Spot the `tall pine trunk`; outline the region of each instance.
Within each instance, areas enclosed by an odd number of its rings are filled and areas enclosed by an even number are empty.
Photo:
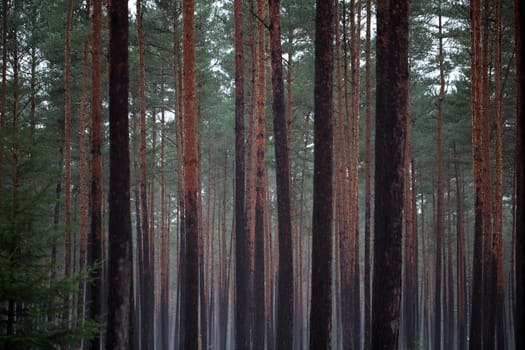
[[[523,69],[523,65],[525,61],[525,52],[522,47],[524,39],[525,25],[522,17],[525,10],[525,4],[519,0],[514,1],[515,6],[514,10],[515,22],[516,71],[516,88],[517,92],[516,97],[517,107],[516,128],[517,132],[516,143],[516,195],[517,199],[516,210],[516,267],[515,271],[516,281],[516,296],[515,337],[516,348],[521,350],[525,345],[525,311],[524,298],[525,287],[524,264],[525,241],[523,234],[525,227],[524,192],[525,188],[525,178],[523,165],[525,162],[524,123],[525,125],[525,100],[524,96],[525,88],[525,79]]]
[[[332,273],[332,245],[333,237],[331,228],[333,215],[332,205],[333,193],[332,175],[333,159],[333,130],[334,124],[332,98],[333,66],[333,45],[334,5],[332,1],[316,0],[316,7],[315,56],[314,101],[314,177],[312,239],[311,305],[310,310],[310,349],[327,349],[331,348],[332,310],[332,282],[330,277]]]
[[[401,288],[402,231],[404,180],[404,153],[408,107],[408,89],[409,85],[408,66],[408,0],[394,2],[379,0],[377,4],[377,36],[376,51],[377,55],[376,78],[376,98],[375,181],[374,246],[373,298],[372,319],[373,324],[372,349],[396,349],[398,342]]]
[[[198,301],[199,291],[199,268],[198,256],[199,250],[198,246],[199,238],[198,171],[198,155],[196,130],[195,93],[195,23],[194,16],[195,6],[193,0],[183,0],[182,8],[183,24],[182,34],[183,40],[183,67],[182,78],[183,88],[182,93],[183,109],[183,130],[184,182],[184,233],[186,237],[186,248],[185,252],[186,266],[184,279],[182,284],[184,299],[184,349],[191,350],[198,350],[199,330],[198,315],[199,305]]]
[[[132,283],[131,274],[132,248],[130,198],[130,173],[128,103],[128,1],[120,0],[112,0],[110,9],[111,23],[110,29],[109,98],[110,148],[110,178],[109,201],[109,230],[108,301],[107,349],[129,349],[130,345],[131,305],[131,297]]]
[[[235,283],[236,289],[236,322],[235,329],[237,349],[248,349],[249,345],[249,304],[248,300],[249,296],[248,278],[250,271],[249,272],[248,255],[249,243],[248,233],[246,225],[245,202],[245,157],[244,96],[244,74],[243,23],[242,0],[234,0],[235,51],[235,208],[235,234],[236,250],[235,257],[236,279]]]
[[[280,24],[280,0],[269,0],[269,19],[270,33],[272,97],[276,168],[277,195],[279,258],[277,308],[278,317],[277,322],[277,341],[278,349],[291,349],[293,345],[293,261],[290,192],[290,171],[288,141],[288,130],[285,105]]]
[[[102,132],[101,77],[102,55],[101,49],[102,41],[101,33],[102,29],[102,0],[93,0],[92,28],[92,83],[91,106],[91,127],[90,131],[91,141],[90,154],[91,152],[91,186],[90,201],[91,229],[88,246],[91,247],[90,257],[88,262],[90,266],[94,267],[90,287],[89,295],[91,296],[89,304],[91,309],[90,316],[96,320],[103,321],[102,316],[102,289],[103,289],[101,264],[102,254],[102,156],[101,152],[103,139]],[[100,346],[100,336],[99,334],[91,341],[91,350],[98,350]]]

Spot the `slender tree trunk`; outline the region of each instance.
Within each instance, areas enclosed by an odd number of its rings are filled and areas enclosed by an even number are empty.
[[[169,234],[169,225],[167,209],[167,201],[169,201],[169,196],[166,192],[166,181],[165,170],[166,164],[165,153],[166,135],[165,112],[165,107],[163,104],[161,112],[161,130],[162,134],[161,139],[161,180],[161,192],[160,196],[161,204],[161,219],[160,228],[161,232],[160,255],[160,316],[160,327],[162,339],[161,344],[163,349],[168,349],[170,344],[170,289],[170,246],[171,242]]]
[[[272,83],[273,117],[275,144],[278,226],[279,255],[277,309],[278,316],[277,323],[277,341],[278,349],[291,349],[293,345],[293,268],[292,233],[291,220],[290,191],[290,166],[288,144],[288,129],[285,110],[284,88],[280,23],[280,0],[269,0],[269,9],[270,41],[272,73],[271,77]]]
[[[525,86],[525,80],[523,70],[523,65],[525,61],[525,52],[522,47],[524,39],[525,25],[522,17],[525,10],[523,1],[515,0],[514,2],[516,60],[516,77],[517,75],[516,88],[517,92],[516,97],[517,106],[516,131],[516,182],[517,186],[516,193],[517,200],[516,211],[516,268],[515,272],[516,280],[516,294],[515,341],[516,349],[522,349],[525,345],[525,302],[524,289],[525,283],[524,276],[524,264],[525,241],[523,234],[525,227],[524,195],[525,179],[523,167],[525,155],[524,131],[525,117],[525,100],[524,96]]]
[[[495,133],[496,143],[495,147],[496,161],[496,174],[494,194],[494,206],[493,211],[494,215],[493,244],[493,249],[492,253],[494,262],[494,270],[495,276],[491,279],[496,281],[495,286],[495,295],[496,299],[495,314],[495,321],[496,343],[498,349],[505,349],[506,336],[504,331],[505,319],[505,302],[503,254],[503,175],[503,126],[502,103],[502,86],[501,57],[502,53],[501,42],[502,38],[501,27],[501,0],[496,0],[495,5],[495,100]]]
[[[376,103],[376,130],[375,151],[376,167],[375,174],[374,251],[373,296],[372,320],[373,324],[372,349],[395,349],[398,343],[400,298],[401,294],[402,224],[404,181],[404,156],[405,136],[408,108],[408,1],[399,1],[394,4],[388,1],[379,0],[377,4],[377,38],[376,49],[377,55],[376,78],[377,82]]]
[[[265,294],[264,281],[265,275],[264,271],[266,267],[264,257],[265,227],[264,223],[266,208],[266,186],[265,151],[266,145],[265,136],[266,130],[265,126],[266,104],[266,60],[265,27],[263,21],[266,17],[266,0],[257,0],[257,14],[259,22],[257,24],[257,61],[256,102],[257,106],[256,133],[256,160],[255,183],[255,252],[254,291],[254,301],[255,305],[254,314],[254,327],[253,331],[254,339],[254,350],[264,349],[265,339]]]
[[[370,244],[372,240],[371,225],[371,132],[371,11],[371,0],[366,0],[366,28],[365,51],[365,239],[364,248],[365,252],[364,271],[364,349],[369,350],[371,345],[371,261],[372,259],[371,254],[372,248]]]
[[[91,127],[90,131],[91,141],[90,154],[91,152],[91,186],[90,203],[91,225],[90,241],[87,246],[91,248],[90,258],[88,257],[89,265],[94,268],[90,285],[90,294],[91,298],[89,303],[91,310],[90,315],[94,320],[103,321],[102,310],[102,292],[103,286],[101,265],[94,267],[95,264],[101,264],[102,254],[102,152],[102,130],[101,79],[102,51],[101,53],[102,40],[101,36],[102,26],[102,0],[93,0],[92,29],[92,83],[91,106]],[[100,348],[100,335],[98,335],[91,341],[91,349],[96,350]]]
[[[195,98],[195,26],[194,13],[195,9],[193,0],[183,0],[182,8],[183,20],[183,74],[182,78],[183,84],[182,97],[183,105],[183,111],[184,171],[184,205],[185,213],[184,220],[186,240],[186,265],[185,278],[182,286],[185,290],[184,295],[185,312],[184,317],[185,332],[184,339],[184,349],[191,350],[196,350],[198,346],[199,327],[198,322],[198,297],[199,286],[198,279],[199,275],[198,266],[199,217],[198,212],[198,161],[196,130]]]
[[[467,332],[466,303],[466,294],[465,258],[465,248],[464,225],[463,199],[462,182],[459,166],[459,162],[454,143],[453,147],[456,187],[456,198],[457,206],[456,215],[457,253],[457,281],[458,285],[457,294],[457,304],[458,340],[458,346],[459,350],[462,350],[466,349],[467,343],[466,330]]]
[[[483,178],[482,167],[483,163],[482,144],[483,140],[482,129],[482,121],[481,80],[482,69],[481,64],[481,45],[480,0],[471,0],[470,12],[471,26],[471,97],[472,119],[473,130],[472,131],[472,146],[474,175],[475,211],[474,243],[473,264],[472,311],[471,316],[470,337],[470,350],[482,349],[482,332],[483,326],[482,309],[483,267],[481,263],[483,259],[484,215],[483,210]]]
[[[310,325],[310,349],[327,349],[331,347],[332,314],[331,310],[332,304],[331,280],[332,266],[332,245],[333,237],[331,228],[333,215],[332,203],[333,199],[332,169],[333,165],[333,130],[334,124],[332,98],[333,66],[333,43],[334,5],[332,1],[326,1],[316,0],[315,62],[314,111],[314,178],[312,238],[312,267]]]
[[[7,118],[6,114],[7,102],[6,96],[7,78],[7,57],[8,51],[7,42],[8,20],[9,7],[8,0],[3,0],[3,6],[2,10],[3,14],[2,19],[2,68],[1,87],[0,118],[0,131],[4,131],[6,128]],[[5,153],[4,146],[3,143],[0,147],[0,188],[3,188],[4,165]]]
[[[237,349],[249,349],[249,324],[248,320],[249,316],[248,297],[249,289],[248,285],[249,265],[245,263],[248,259],[249,240],[246,228],[245,199],[245,139],[244,135],[245,131],[244,122],[244,85],[243,12],[242,8],[243,0],[234,0],[235,51],[235,233],[236,251],[235,255],[236,261],[236,314],[236,343]]]
[[[438,350],[441,349],[442,338],[441,334],[442,312],[442,278],[442,260],[444,225],[444,202],[443,179],[443,162],[442,139],[443,113],[443,103],[445,92],[443,45],[442,20],[441,9],[441,0],[439,6],[438,32],[439,46],[439,56],[440,88],[438,98],[437,136],[437,192],[436,233],[435,246],[436,252],[435,275],[435,288],[434,311],[435,316],[434,331],[434,349]]]
[[[153,349],[154,343],[154,271],[153,267],[154,257],[153,241],[151,236],[148,206],[147,191],[147,172],[146,149],[146,106],[145,93],[144,38],[142,20],[142,0],[136,1],[137,30],[139,53],[139,93],[140,115],[140,187],[142,247],[143,251],[144,266],[141,277],[143,287],[140,292],[141,296],[141,325],[142,349]]]
[[[68,0],[67,5],[67,13],[65,39],[65,61],[64,84],[65,103],[64,106],[64,138],[65,186],[64,190],[65,204],[65,228],[64,253],[65,263],[64,261],[65,277],[71,276],[71,223],[71,38],[73,8],[73,4],[72,0]],[[71,316],[70,303],[70,295],[66,294],[65,299],[65,304],[69,306],[65,314],[66,319],[69,320]]]
[[[109,110],[110,132],[110,182],[109,205],[109,233],[108,302],[109,307],[106,349],[129,349],[130,344],[131,306],[131,297],[132,283],[131,274],[132,246],[130,202],[130,175],[128,109],[128,2],[123,0],[112,0],[110,9],[111,23],[110,31]]]

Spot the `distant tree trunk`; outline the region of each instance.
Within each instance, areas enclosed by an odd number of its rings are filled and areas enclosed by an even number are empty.
[[[371,254],[372,248],[370,244],[372,239],[371,226],[371,86],[371,0],[366,0],[366,27],[365,50],[365,223],[364,252],[365,256],[364,267],[364,349],[369,350],[371,345]]]
[[[198,211],[198,161],[196,130],[195,97],[195,25],[194,14],[195,8],[193,0],[183,0],[182,8],[183,22],[182,36],[183,40],[183,72],[182,76],[183,86],[182,94],[183,108],[183,132],[184,178],[184,219],[186,242],[186,265],[185,278],[182,285],[185,305],[184,324],[184,349],[191,350],[198,349],[199,326],[198,321],[199,272],[198,265],[199,218]]]
[[[312,237],[312,267],[310,325],[310,349],[327,349],[331,348],[332,310],[331,274],[332,270],[332,225],[333,211],[332,207],[333,189],[332,179],[333,169],[333,130],[334,124],[332,98],[333,66],[333,43],[334,7],[334,2],[317,0],[316,5],[315,58],[314,105],[314,177]]]
[[[65,101],[64,108],[64,145],[65,179],[64,184],[65,210],[65,228],[64,253],[65,263],[64,261],[65,277],[71,276],[71,213],[71,37],[73,9],[73,4],[72,0],[68,0],[67,5],[67,12],[65,38],[65,60],[64,83],[64,97]],[[71,317],[70,302],[70,295],[65,294],[65,302],[69,309],[65,313],[66,320]]]
[[[108,304],[108,324],[106,349],[129,349],[130,344],[131,306],[131,298],[132,282],[131,275],[132,247],[130,201],[130,168],[129,145],[128,104],[128,2],[124,0],[112,0],[110,11],[111,19],[110,35],[109,106],[110,136],[110,180],[109,203],[109,227]]]
[[[501,23],[501,0],[496,0],[495,5],[495,36],[494,40],[495,60],[495,95],[494,99],[495,107],[495,134],[496,142],[495,146],[496,162],[496,175],[494,193],[494,198],[493,247],[492,251],[494,267],[493,271],[495,275],[490,277],[492,281],[496,281],[495,286],[495,313],[494,317],[495,323],[494,331],[496,335],[496,343],[498,349],[505,349],[506,338],[505,331],[505,290],[503,258],[503,155],[503,135],[502,86],[501,49],[502,32]]]
[[[396,349],[398,342],[401,288],[402,231],[404,180],[404,160],[405,134],[407,120],[409,79],[408,74],[408,0],[393,2],[377,0],[377,39],[376,50],[377,54],[376,77],[377,90],[376,95],[376,124],[375,155],[376,162],[375,177],[374,252],[373,295],[372,322],[373,328],[372,349]]]
[[[259,22],[257,24],[257,58],[256,103],[257,107],[256,120],[256,159],[255,182],[255,258],[254,285],[254,302],[255,304],[253,336],[254,334],[254,350],[264,349],[265,339],[265,289],[264,285],[265,275],[265,262],[264,255],[265,233],[266,191],[266,171],[265,166],[266,130],[265,126],[266,106],[266,49],[265,38],[266,28],[263,22],[266,17],[266,0],[257,0],[257,14]]]
[[[525,121],[525,100],[524,96],[525,88],[525,79],[523,71],[523,65],[525,61],[525,52],[522,47],[524,39],[525,27],[523,16],[525,12],[525,4],[519,0],[515,0],[514,2],[516,60],[516,77],[517,75],[516,88],[517,92],[516,96],[517,108],[516,129],[517,133],[516,142],[516,182],[517,186],[516,193],[517,200],[516,209],[516,268],[515,272],[516,280],[516,294],[515,339],[516,349],[522,349],[525,345],[525,287],[525,277],[524,272],[525,266],[525,238],[523,234],[525,227],[524,192],[525,189],[523,164],[525,163],[525,145],[524,141]]]
[[[6,98],[7,76],[7,59],[8,49],[7,45],[8,17],[9,7],[8,0],[3,0],[2,33],[2,65],[1,90],[0,123],[0,130],[5,130],[6,126],[6,121],[7,117],[6,114],[7,102]],[[3,181],[4,166],[5,152],[3,143],[0,147],[0,188],[3,188]]]
[[[482,4],[481,19],[481,90],[482,116],[481,120],[482,138],[481,146],[482,150],[482,186],[483,206],[482,210],[483,214],[483,235],[484,249],[483,247],[482,304],[483,339],[482,341],[483,349],[488,350],[493,349],[495,336],[494,328],[495,312],[495,303],[490,301],[495,300],[495,284],[492,279],[494,272],[495,264],[492,253],[493,245],[493,233],[492,182],[490,149],[491,147],[491,127],[490,98],[491,76],[492,64],[489,60],[489,49],[489,36],[491,35],[492,23],[492,5],[493,1],[484,0]]]
[[[245,202],[245,153],[244,100],[244,75],[243,8],[242,10],[243,0],[234,0],[235,51],[235,213],[236,273],[236,323],[235,327],[236,333],[236,348],[240,350],[249,348],[249,304],[248,300],[249,296],[248,278],[250,271],[248,262],[249,239],[246,225]]]
[[[102,55],[101,47],[102,41],[101,35],[102,27],[102,0],[93,0],[92,29],[92,83],[91,106],[91,127],[90,131],[91,143],[90,151],[91,155],[91,189],[90,200],[91,228],[90,241],[87,246],[91,248],[91,254],[88,262],[90,266],[101,263],[102,255],[102,158],[101,150],[103,137],[102,132],[101,77]],[[89,304],[91,309],[90,316],[96,320],[103,321],[102,317],[102,293],[103,285],[102,280],[101,267],[97,266],[93,271],[89,294],[91,297]],[[100,335],[98,335],[91,341],[91,349],[96,350],[100,348]]]
[[[457,245],[457,281],[458,285],[457,294],[457,307],[458,313],[457,317],[458,327],[458,340],[459,350],[463,350],[466,349],[467,343],[466,297],[465,252],[464,221],[463,200],[462,180],[460,175],[459,162],[457,156],[455,144],[453,146],[456,187],[456,196],[457,208],[456,213],[457,217],[456,221]]]
[[[288,144],[288,130],[285,106],[280,23],[280,0],[269,0],[269,18],[272,73],[271,77],[272,83],[273,117],[275,144],[278,223],[279,253],[277,309],[278,316],[277,325],[277,341],[278,349],[292,349],[293,343],[293,263],[291,214],[290,197],[290,166]]]
[[[442,312],[442,268],[443,262],[442,254],[443,250],[444,220],[444,201],[443,178],[443,162],[442,139],[443,113],[443,103],[445,92],[443,45],[442,21],[441,6],[441,0],[439,3],[438,35],[439,43],[439,76],[440,86],[438,98],[437,135],[437,195],[436,230],[435,247],[436,251],[435,274],[435,288],[434,311],[435,316],[434,329],[434,349],[438,350],[441,349],[442,338],[441,334]]]
[[[166,162],[165,155],[166,135],[165,112],[165,107],[163,104],[161,112],[161,124],[162,128],[161,145],[161,180],[160,178],[161,186],[161,221],[160,228],[161,232],[160,253],[160,316],[160,326],[162,338],[161,343],[163,349],[169,349],[170,340],[170,289],[170,276],[171,272],[170,265],[170,248],[171,242],[169,232],[169,227],[170,223],[168,220],[169,215],[167,211],[169,196],[166,192],[166,185],[165,170]]]
[[[140,188],[142,249],[143,259],[143,266],[141,278],[141,327],[142,349],[153,349],[154,343],[154,273],[153,268],[154,256],[153,241],[151,236],[148,207],[147,192],[147,172],[146,149],[146,104],[145,93],[144,38],[142,20],[142,0],[137,0],[136,5],[137,31],[139,54],[139,93],[140,115]]]
[[[416,208],[412,206],[415,189],[413,185],[415,184],[415,175],[411,168],[413,164],[411,161],[411,149],[410,140],[411,128],[410,121],[407,119],[405,147],[405,157],[404,161],[405,173],[404,212],[405,232],[404,259],[405,257],[404,268],[404,282],[403,301],[404,337],[401,342],[408,349],[415,349],[417,346],[417,314],[416,310],[418,290],[417,286],[418,276],[417,260],[418,254],[417,233],[414,212]]]
[[[89,57],[89,40],[85,39],[83,49],[83,66],[80,108],[79,144],[79,148],[80,198],[80,218],[79,222],[80,244],[80,255],[79,264],[80,270],[85,269],[87,262],[87,252],[88,248],[87,243],[87,238],[88,227],[87,223],[88,217],[87,169],[86,168],[87,161],[86,148],[86,139],[87,117],[86,109],[87,105]],[[82,282],[80,294],[80,305],[82,309],[81,317],[84,317],[86,305],[85,292],[85,282]]]
[[[472,147],[474,176],[475,212],[474,242],[473,263],[472,306],[470,333],[470,350],[482,349],[482,331],[483,327],[482,310],[483,267],[481,262],[483,261],[484,214],[483,209],[484,205],[483,188],[483,175],[482,171],[483,161],[482,143],[483,141],[482,128],[483,116],[481,94],[482,85],[481,48],[480,0],[471,0],[470,10],[471,30],[471,98],[472,120]]]

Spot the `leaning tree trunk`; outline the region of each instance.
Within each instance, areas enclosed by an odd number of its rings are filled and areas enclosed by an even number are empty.
[[[408,68],[408,0],[394,2],[379,0],[377,4],[377,37],[376,50],[377,54],[376,77],[377,90],[376,100],[375,181],[374,259],[372,323],[372,349],[396,349],[398,342],[401,288],[402,232],[403,224],[404,159],[405,133],[408,109],[408,89],[409,85]]]

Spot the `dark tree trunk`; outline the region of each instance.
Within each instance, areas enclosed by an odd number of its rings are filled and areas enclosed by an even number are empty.
[[[333,169],[333,128],[334,124],[332,98],[333,66],[333,45],[334,5],[332,1],[316,0],[315,64],[314,109],[314,180],[312,238],[312,270],[311,293],[310,326],[310,349],[327,349],[331,348],[332,310],[331,276],[332,272],[332,248],[333,188],[332,179]]]
[[[377,37],[376,50],[377,54],[376,77],[377,90],[376,101],[375,183],[374,240],[374,256],[372,326],[372,349],[396,349],[398,342],[401,288],[403,198],[404,188],[404,153],[408,107],[408,89],[409,85],[408,68],[408,0],[394,2],[379,0],[377,4]]]
[[[293,343],[293,263],[290,192],[290,171],[288,141],[288,131],[285,108],[282,56],[280,22],[280,0],[269,0],[270,47],[272,72],[271,76],[272,84],[272,99],[275,146],[277,193],[279,256],[277,308],[278,317],[277,322],[277,341],[278,349],[292,349]]]
[[[516,161],[516,182],[517,186],[516,193],[517,200],[516,211],[516,268],[515,272],[516,278],[516,302],[515,335],[516,349],[522,349],[525,345],[525,320],[524,289],[525,285],[524,264],[525,241],[523,233],[525,228],[524,191],[525,186],[523,165],[525,161],[524,125],[525,121],[525,100],[524,96],[525,86],[525,80],[523,72],[523,65],[525,61],[525,53],[522,47],[524,39],[525,25],[522,17],[525,10],[525,3],[519,0],[515,0],[515,7],[514,11],[515,19],[516,64],[517,72],[517,98],[517,116]]]
[[[102,4],[101,0],[93,0],[92,35],[92,85],[91,108],[91,127],[90,131],[91,141],[91,192],[90,199],[91,231],[88,246],[91,250],[88,256],[90,266],[101,263],[102,255],[102,185],[101,181],[102,171],[102,156],[101,152],[102,144],[101,78],[102,54],[101,50],[102,12]],[[90,316],[96,320],[102,321],[102,291],[103,287],[101,266],[97,266],[93,271],[89,294],[91,297],[89,304],[91,309]],[[91,342],[91,350],[97,350],[100,348],[100,338],[98,334]]]
[[[128,4],[125,0],[112,0],[110,14],[111,18],[110,37],[109,105],[110,137],[110,179],[109,202],[109,226],[108,307],[107,349],[128,349],[130,345],[130,321],[131,312],[130,305],[132,285],[130,260],[132,261],[131,249],[132,247],[130,205],[130,172],[128,118]]]
[[[458,350],[465,350],[467,345],[466,304],[466,291],[465,256],[464,218],[463,205],[462,179],[460,173],[459,164],[454,143],[453,147],[456,187],[456,197],[457,207],[456,214],[457,252],[456,256],[457,272],[457,281],[458,285],[457,292],[457,311],[458,333]]]
[[[185,310],[183,321],[184,325],[184,350],[198,350],[199,330],[198,315],[199,305],[198,301],[199,291],[199,264],[198,260],[199,250],[199,224],[198,185],[198,155],[196,133],[195,92],[195,25],[194,14],[195,8],[193,0],[183,0],[182,8],[183,22],[183,72],[182,76],[183,86],[183,125],[184,131],[183,135],[184,175],[184,225],[186,240],[186,265],[183,283],[184,306]]]
[[[443,103],[445,91],[444,69],[443,64],[444,60],[443,55],[442,20],[441,9],[441,0],[439,6],[438,30],[439,42],[439,73],[440,88],[438,98],[437,135],[437,196],[436,229],[435,248],[436,252],[435,273],[435,288],[434,311],[435,316],[434,331],[434,349],[438,350],[441,349],[442,338],[441,334],[442,312],[442,273],[443,259],[442,255],[443,249],[444,221],[444,209],[443,166],[442,136],[443,116]]]

